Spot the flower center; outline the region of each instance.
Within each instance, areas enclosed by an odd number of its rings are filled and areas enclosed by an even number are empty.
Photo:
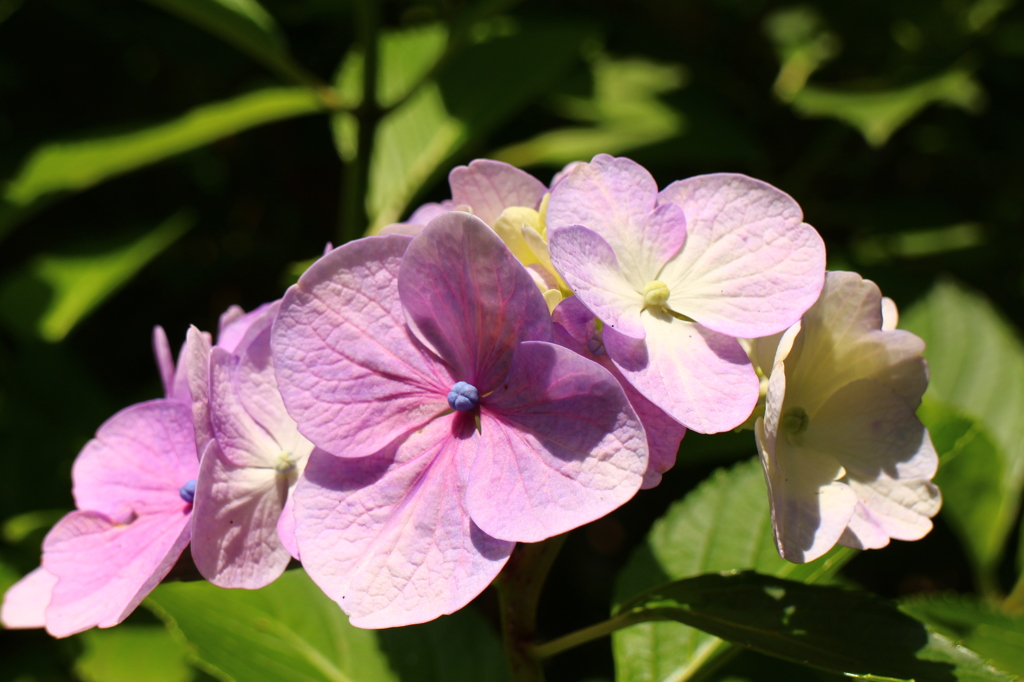
[[[283,451],[277,456],[274,466],[275,471],[280,475],[287,476],[296,470],[296,461],[291,452]]]
[[[479,394],[477,388],[470,384],[464,381],[459,381],[453,385],[447,397],[449,406],[456,410],[465,412],[471,410],[477,406],[479,401]]]
[[[801,407],[793,407],[786,410],[783,414],[780,421],[780,429],[794,436],[799,435],[806,431],[809,425],[809,417],[806,411]]]
[[[670,290],[665,282],[658,280],[654,280],[646,284],[643,290],[645,307],[664,307],[670,296]]]
[[[179,488],[179,493],[181,497],[186,503],[191,504],[193,503],[195,495],[197,482],[196,479],[189,479],[184,485]]]

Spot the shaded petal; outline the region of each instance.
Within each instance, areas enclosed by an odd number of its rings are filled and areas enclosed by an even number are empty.
[[[173,356],[165,330],[158,325],[153,328],[152,343],[154,354],[164,390],[165,397],[170,398],[174,391],[174,382],[175,368]]]
[[[544,342],[524,342],[516,349],[511,371],[501,386],[482,402],[479,446],[470,471],[466,500],[471,517],[487,534],[507,540],[537,542],[600,518],[629,500],[639,488],[649,459],[645,434],[619,383],[607,370],[565,348]]]
[[[573,291],[590,310],[608,326],[633,339],[644,339],[645,331],[640,319],[640,313],[644,306],[644,294],[633,286],[623,275],[617,257],[611,246],[597,233],[585,227],[577,225],[551,229],[549,245],[550,257],[555,267]]]
[[[641,290],[647,282],[658,279],[662,268],[681,248],[687,236],[686,219],[682,210],[674,206],[656,206],[658,195],[656,182],[647,170],[630,159],[599,154],[588,164],[579,164],[553,188],[545,221],[549,229],[574,225],[582,225],[594,231],[606,240],[618,258],[624,278],[635,288]]]
[[[405,322],[405,315],[398,293],[398,271],[410,237],[392,235],[360,239],[337,248],[313,264],[286,294],[273,327],[271,343],[276,377],[283,401],[303,436],[327,451],[342,457],[361,457],[376,452],[401,435],[416,428],[447,409],[446,394],[455,380],[444,366],[414,339]]]
[[[250,329],[254,324],[262,322],[264,317],[272,307],[276,305],[278,300],[261,305],[249,312],[236,317],[232,315],[229,323],[224,324],[223,316],[218,334],[216,345],[232,353],[236,351]]]
[[[166,399],[159,399],[133,405],[118,412],[104,423],[79,454],[72,467],[73,493],[78,508],[101,512],[115,520],[122,521],[133,514],[157,512],[172,513],[190,506],[181,499],[179,488],[189,480],[196,477],[198,462],[193,434],[191,409],[188,404]]]
[[[487,159],[476,159],[467,166],[459,166],[450,171],[449,178],[453,204],[470,206],[474,214],[480,218],[488,225],[493,225],[504,209],[513,206],[522,206],[534,209],[538,207],[547,189],[541,182],[528,173],[506,163]]]
[[[190,507],[175,513],[141,515],[127,524],[115,523],[103,514],[91,511],[78,511],[68,514],[51,529],[43,543],[43,567],[58,578],[46,614],[47,632],[56,637],[65,637],[95,626],[110,627],[122,622],[169,572],[190,540]]]
[[[291,556],[278,537],[276,529],[288,496],[289,482],[297,479],[295,472],[289,476],[280,475],[272,468],[259,468],[235,465],[214,445],[205,453],[198,477],[194,509],[192,553],[196,566],[204,577],[218,586],[257,589],[271,583],[284,572]]]
[[[755,436],[761,461],[765,469],[771,507],[773,532],[780,555],[787,560],[796,563],[809,562],[821,556],[835,545],[844,532],[857,504],[857,496],[850,487],[835,480],[843,474],[842,466],[826,453],[812,451],[790,444],[784,435],[766,433],[766,421],[759,418],[755,424]]]
[[[398,288],[409,323],[419,338],[451,366],[456,379],[468,381],[483,394],[492,391],[508,372],[512,350],[523,340],[551,340],[550,313],[543,297],[530,276],[493,231],[476,217],[462,212],[451,212],[437,218],[410,243],[400,268]]]
[[[201,332],[193,325],[188,330],[183,353],[187,367],[187,379],[189,387],[197,453],[204,452],[208,443],[213,439],[213,430],[210,418],[210,363],[211,343],[209,335]]]
[[[851,519],[848,530],[839,543],[858,549],[873,549],[886,546],[890,538],[911,541],[920,539],[930,532],[933,524],[930,519],[937,514],[941,506],[941,495],[938,488],[929,481],[918,479],[902,481],[883,475],[871,481],[862,482],[851,476],[847,482],[857,495],[859,499],[855,513]]]
[[[663,474],[674,466],[681,441],[686,432],[685,428],[637,391],[625,378],[606,353],[603,344],[596,332],[596,318],[583,305],[576,296],[561,301],[553,312],[552,319],[554,325],[556,342],[599,364],[610,372],[619,382],[642,424],[647,436],[649,455],[648,465],[641,488],[645,489],[654,487],[660,483]],[[594,355],[588,344],[598,348],[598,355]]]
[[[681,320],[658,312],[645,311],[641,316],[646,332],[646,340],[633,340],[606,327],[603,334],[607,352],[622,374],[639,392],[681,424],[700,433],[714,433],[733,429],[747,419],[756,405],[759,395],[759,381],[747,355],[737,341],[707,329],[696,323]]]
[[[739,337],[760,337],[776,333],[794,324],[818,297],[823,285],[825,262],[825,245],[814,228],[802,222],[802,212],[798,204],[788,195],[766,183],[738,174],[723,173],[695,177],[675,182],[661,191],[659,201],[681,205],[687,220],[687,242],[680,254],[665,267],[661,279],[667,283],[672,295],[668,302],[671,308],[718,332]]]
[[[473,523],[463,503],[464,486],[456,460],[467,456],[459,450],[475,447],[473,421],[463,415],[435,420],[406,440],[372,456],[359,459],[335,459],[316,449],[295,492],[296,535],[304,566],[311,578],[348,613],[354,626],[372,628],[394,627],[424,622],[458,610],[484,590],[506,562],[515,544],[490,538]]]
[[[0,623],[7,629],[28,629],[41,628],[46,625],[45,616],[46,609],[51,599],[52,592],[58,578],[40,566],[26,575],[8,589],[4,595],[2,607],[0,611]]]
[[[300,560],[300,556],[296,538],[296,521],[294,513],[294,496],[289,495],[278,521],[277,528],[278,537],[286,550],[295,560]]]

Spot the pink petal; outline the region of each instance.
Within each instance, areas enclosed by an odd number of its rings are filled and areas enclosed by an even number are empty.
[[[448,409],[446,395],[454,381],[446,368],[413,338],[405,323],[405,313],[398,295],[398,271],[410,237],[394,235],[366,238],[345,244],[315,262],[286,293],[272,333],[273,362],[283,401],[302,434],[323,449],[342,458],[369,455]]]
[[[0,611],[0,621],[5,629],[29,629],[46,627],[45,615],[57,578],[40,566],[26,575],[6,591]]]
[[[257,589],[271,583],[284,572],[291,556],[278,537],[276,529],[288,496],[289,480],[296,478],[277,474],[274,468],[258,468],[233,464],[215,444],[205,453],[198,477],[193,520],[192,555],[201,574],[217,586]]]
[[[648,465],[641,488],[646,489],[658,486],[663,474],[674,466],[681,441],[686,432],[685,428],[637,391],[625,378],[609,357],[604,348],[603,342],[596,329],[596,318],[583,305],[576,296],[562,301],[555,309],[552,316],[556,342],[599,364],[610,372],[619,382],[642,424],[647,436],[649,455]],[[590,348],[597,349],[597,356]]]
[[[476,159],[467,166],[459,166],[450,171],[449,178],[453,204],[470,206],[474,214],[492,226],[505,208],[519,206],[537,209],[547,189],[541,182],[529,174],[506,163],[484,159]]]
[[[296,535],[304,567],[316,583],[349,614],[353,626],[369,628],[395,627],[424,622],[460,609],[488,586],[507,560],[515,544],[494,539],[480,530],[471,520],[463,504],[464,487],[458,461],[467,455],[459,451],[475,447],[473,423],[465,415],[436,419],[401,444],[362,459],[339,459],[315,450],[295,493]]]
[[[294,559],[300,560],[300,556],[296,538],[296,521],[294,513],[294,496],[289,495],[278,521],[277,530],[278,537],[284,547]]]
[[[225,324],[226,313],[222,317],[216,345],[230,352],[235,352],[252,325],[262,320],[272,306],[274,306],[279,302],[273,302],[265,303],[252,310],[237,317],[233,314],[229,317],[230,321]]]
[[[165,330],[158,325],[153,328],[152,341],[154,354],[164,390],[165,397],[171,397],[174,389],[174,381],[175,369],[173,356]]]
[[[565,348],[544,342],[525,342],[517,347],[509,374],[501,386],[481,403],[481,430],[478,449],[471,465],[466,501],[471,517],[486,534],[512,541],[537,542],[600,518],[629,500],[639,488],[647,466],[648,454],[645,434],[618,381],[607,370]]]
[[[713,174],[686,179],[671,184],[660,193],[660,202],[679,204],[686,215],[688,235],[685,247],[665,268],[661,277],[671,290],[670,307],[715,331],[732,336],[752,338],[774,334],[795,323],[817,299],[824,281],[825,245],[814,228],[802,222],[802,210],[792,198],[768,184],[739,174]]]
[[[211,354],[210,369],[212,388],[210,414],[216,441],[226,460],[241,467],[263,467],[272,468],[276,459],[282,448],[269,432],[255,421],[242,404],[240,392],[235,377],[240,358],[216,347]]]
[[[700,433],[716,433],[732,429],[741,424],[749,417],[759,397],[759,381],[746,354],[736,340],[714,332],[692,322],[683,321],[665,314],[646,311],[641,315],[647,335],[645,340],[634,340],[606,327],[603,341],[609,355],[622,374],[640,393],[682,425]]]
[[[72,468],[73,492],[77,507],[103,513],[115,520],[122,521],[133,514],[174,513],[188,506],[181,498],[178,488],[197,475],[198,465],[190,405],[163,398],[133,405],[118,412],[104,423],[78,456]]]
[[[58,579],[46,612],[47,632],[56,637],[65,637],[95,626],[110,627],[122,622],[170,571],[190,540],[190,506],[186,511],[140,515],[128,524],[116,523],[99,512],[78,511],[68,514],[51,529],[43,543],[43,567]]]
[[[187,370],[187,380],[191,397],[191,405],[197,452],[204,452],[213,435],[209,412],[210,392],[209,361],[211,350],[211,343],[209,335],[201,332],[193,325],[188,329],[183,355]]]
[[[492,391],[507,374],[512,350],[523,340],[551,340],[550,313],[542,295],[527,272],[490,228],[477,217],[461,212],[450,212],[437,218],[410,243],[400,269],[398,288],[409,324],[420,339],[451,367],[456,380],[468,381],[483,394]]]
[[[588,228],[577,225],[554,229],[550,233],[549,249],[552,262],[580,300],[598,317],[610,327],[631,338],[644,339],[645,332],[639,316],[645,304],[641,286],[640,291],[624,277],[615,253],[610,245],[599,235]]]
[[[574,225],[586,226],[604,238],[616,254],[626,280],[639,292],[649,282],[660,278],[661,269],[682,247],[687,235],[686,219],[682,211],[668,206],[656,206],[658,194],[656,182],[647,170],[632,160],[600,154],[588,164],[580,164],[555,187],[549,201],[546,222],[549,229]]]

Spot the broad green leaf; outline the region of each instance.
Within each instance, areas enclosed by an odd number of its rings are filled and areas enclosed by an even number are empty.
[[[948,282],[937,284],[928,296],[901,317],[901,326],[923,338],[927,345],[925,356],[929,363],[931,379],[925,400],[954,407],[975,420],[991,438],[1001,459],[999,514],[989,520],[995,537],[989,547],[995,547],[984,558],[990,567],[996,564],[1019,508],[1024,480],[1024,378],[1024,349],[1015,331],[986,298]]]
[[[48,342],[59,342],[88,314],[128,282],[148,263],[172,244],[194,224],[194,218],[186,212],[181,212],[169,218],[153,229],[129,242],[99,252],[54,254],[38,254],[24,270],[16,273],[0,284],[0,317],[13,329],[22,333],[29,332]]]
[[[856,128],[871,146],[882,147],[895,132],[926,108],[934,104],[954,106],[972,112],[977,111],[983,98],[983,89],[968,70],[955,68],[935,77],[897,89],[870,91],[862,91],[807,85],[792,97],[791,106],[798,115],[811,118],[833,118]]]
[[[618,608],[613,619],[623,622],[670,620],[696,627],[734,643],[762,653],[847,676],[930,682],[958,680],[1011,682],[1012,677],[991,667],[970,650],[956,646],[942,635],[928,630],[922,623],[901,612],[896,605],[869,593],[819,585],[809,585],[747,571],[733,574],[709,574],[670,583],[635,597]]]
[[[586,160],[598,153],[620,154],[633,149],[663,141],[684,133],[685,121],[682,114],[659,100],[658,95],[683,88],[687,78],[685,69],[679,64],[661,64],[641,58],[615,60],[603,55],[592,63],[594,86],[593,97],[588,99],[564,97],[554,103],[556,111],[564,117],[591,125],[550,130],[525,141],[507,146],[493,153],[491,157],[518,166],[542,164],[561,165],[576,160]]]
[[[565,26],[525,28],[519,33],[468,46],[437,69],[435,78],[426,81],[383,118],[376,131],[370,166],[367,206],[371,233],[400,218],[412,200],[460,151],[482,139],[524,106],[551,89],[578,58],[579,45],[589,33],[587,29]],[[353,159],[354,121],[345,115],[335,116],[335,138],[343,159]],[[402,99],[402,89],[429,70],[410,63],[406,75],[382,77],[382,83],[393,82],[394,91],[384,91],[384,97]],[[439,57],[439,42],[436,37],[426,40],[419,36],[416,43],[420,58],[430,64]],[[411,50],[412,40],[402,48]]]
[[[306,78],[288,54],[285,40],[272,16],[255,0],[147,0],[152,4],[195,24],[275,71],[298,82],[305,82]]]
[[[902,610],[979,655],[1000,669],[1016,675],[1024,676],[1024,617],[1011,617],[970,596],[954,594],[911,597],[901,604]]]
[[[928,429],[941,462],[935,482],[943,492],[943,504],[942,513],[959,536],[980,577],[999,560],[1001,549],[1007,533],[1014,520],[1015,509],[1006,506],[1001,489],[1005,457],[979,422],[956,409],[926,400],[919,410],[919,416]]]
[[[321,100],[312,89],[301,87],[274,88],[259,90],[226,100],[198,107],[173,120],[127,132],[69,141],[46,143],[32,152],[18,173],[3,187],[0,199],[0,237],[32,211],[62,193],[82,191],[107,180],[248,129],[274,121],[315,113],[322,110]]]
[[[615,590],[616,603],[620,603],[639,593],[670,581],[710,572],[753,568],[762,573],[808,582],[826,580],[855,554],[852,550],[838,547],[814,562],[800,565],[787,562],[779,556],[772,536],[768,498],[761,463],[755,458],[728,469],[720,469],[682,500],[674,504],[653,526],[644,545],[637,549],[620,575]],[[723,654],[730,645],[713,636],[679,623],[645,623],[613,633],[617,678],[621,682],[687,680],[706,663]]]
[[[148,682],[188,682],[193,679],[193,671],[188,662],[188,651],[185,645],[174,637],[168,629],[159,625],[124,625],[109,629],[92,629],[77,636],[85,649],[74,665],[75,675],[84,682],[137,682],[142,679]]]
[[[291,570],[269,586],[256,591],[220,589],[206,582],[161,584],[146,603],[187,640],[201,664],[216,675],[239,682],[389,682],[408,681],[467,682],[486,681],[503,682],[507,679],[501,648],[491,630],[469,609],[427,624],[383,631],[352,628],[343,612],[300,570]]]

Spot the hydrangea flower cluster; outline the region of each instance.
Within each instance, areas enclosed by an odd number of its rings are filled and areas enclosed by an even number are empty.
[[[217,340],[191,327],[176,365],[160,328],[153,343],[167,397],[126,408],[107,421],[78,457],[73,472],[76,507],[46,535],[41,565],[6,593],[1,616],[6,627],[44,627],[56,637],[121,622],[172,569],[187,546],[198,571],[217,586],[255,589],[274,581],[294,558],[359,627],[380,628],[420,623],[462,608],[497,577],[517,542],[538,542],[598,519],[622,505],[672,467],[686,429],[713,434],[753,422],[769,488],[776,539],[783,557],[811,561],[837,542],[865,549],[923,536],[939,506],[935,451],[914,412],[928,380],[919,338],[893,329],[894,306],[854,273],[825,273],[825,245],[788,194],[747,176],[720,173],[678,181],[659,191],[651,174],[630,159],[601,156],[563,169],[549,186],[508,164],[481,159],[451,171],[452,200],[420,207],[407,222],[324,253],[281,298],[247,314],[233,307],[222,318]]]

